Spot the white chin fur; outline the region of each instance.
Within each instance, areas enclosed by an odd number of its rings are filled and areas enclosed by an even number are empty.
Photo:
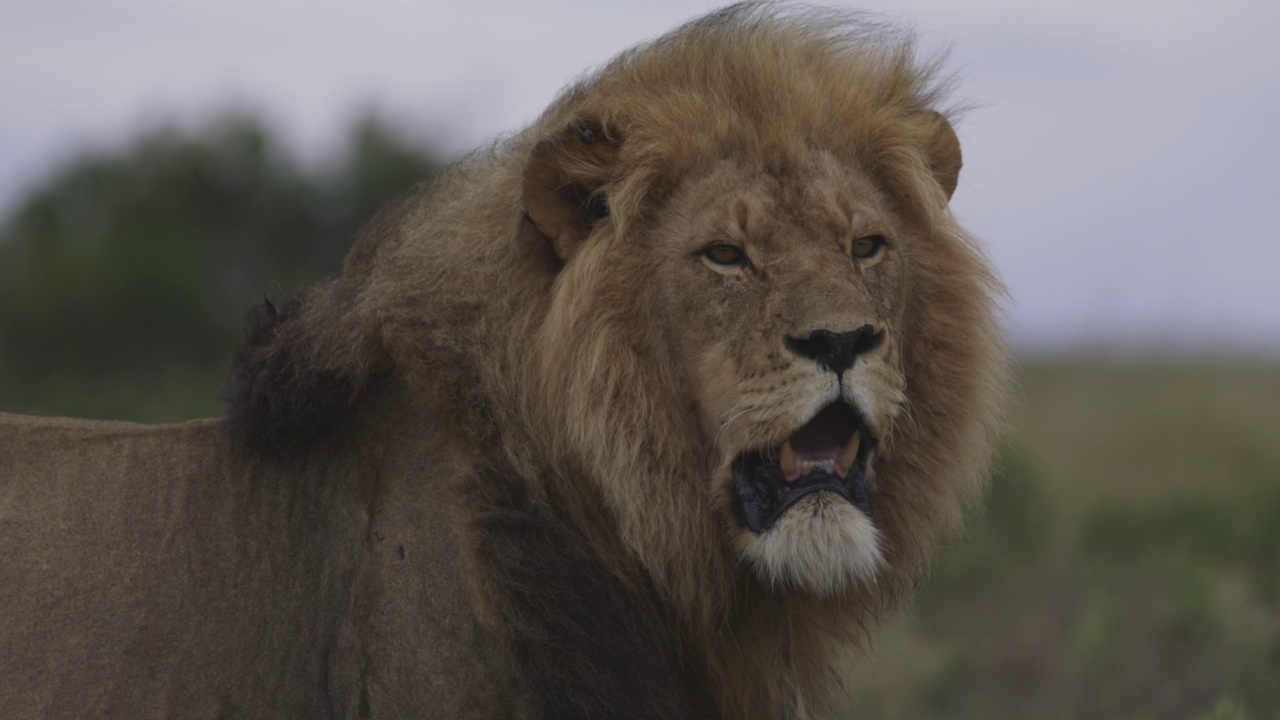
[[[871,519],[844,499],[830,492],[817,492],[804,497],[793,506],[768,530],[758,535],[744,529],[739,535],[738,547],[765,581],[778,585],[797,586],[819,595],[829,595],[858,580],[873,583],[882,559],[878,533]]]

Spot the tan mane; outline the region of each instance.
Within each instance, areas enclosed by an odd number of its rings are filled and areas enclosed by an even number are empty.
[[[631,51],[570,90],[537,126],[541,135],[586,118],[620,141],[615,172],[597,190],[608,197],[611,223],[597,234],[624,238],[689,168],[727,155],[744,154],[785,172],[813,144],[867,168],[896,193],[901,210],[932,230],[930,253],[919,258],[904,365],[911,414],[880,461],[884,487],[910,488],[910,497],[886,499],[884,522],[890,571],[868,597],[858,590],[827,600],[781,596],[746,580],[707,516],[713,503],[696,480],[713,469],[688,438],[696,435],[676,394],[681,379],[649,353],[648,323],[633,324],[629,299],[647,291],[639,271],[633,287],[598,287],[594,264],[626,261],[607,255],[608,242],[582,247],[562,276],[545,320],[533,334],[533,348],[514,341],[512,365],[528,373],[519,386],[542,391],[531,414],[538,426],[549,429],[557,451],[591,469],[602,481],[607,504],[633,511],[618,514],[624,539],[674,599],[719,673],[728,717],[748,717],[753,707],[770,707],[793,688],[748,686],[745,677],[786,676],[772,669],[733,667],[772,654],[743,651],[748,644],[789,643],[798,684],[826,685],[835,645],[862,627],[868,611],[891,604],[921,578],[939,543],[958,531],[961,506],[976,499],[983,487],[1000,405],[1004,356],[993,304],[1001,288],[974,244],[955,223],[924,148],[933,128],[915,121],[921,110],[935,108],[940,91],[933,64],[917,65],[910,41],[858,23],[857,18],[827,14],[780,15],[767,6],[738,6],[693,23],[648,46]],[[758,635],[725,636],[729,625],[758,630]],[[822,687],[800,687],[806,697],[822,697]],[[786,641],[777,635],[777,624],[791,629]],[[950,316],[936,317],[937,307],[949,308]]]

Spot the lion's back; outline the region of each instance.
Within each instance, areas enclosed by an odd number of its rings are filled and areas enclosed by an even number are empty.
[[[0,608],[0,703],[13,717],[157,716],[402,716],[429,707],[458,718],[508,716],[520,703],[489,639],[477,627],[456,532],[458,507],[442,492],[449,475],[423,472],[440,464],[436,448],[419,435],[434,435],[433,422],[359,423],[307,453],[272,456],[245,446],[220,419],[156,426],[0,414]]]

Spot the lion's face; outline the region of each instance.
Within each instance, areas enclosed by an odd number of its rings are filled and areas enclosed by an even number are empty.
[[[993,302],[999,282],[946,208],[961,170],[960,144],[944,115],[912,102],[889,113],[850,102],[832,119],[829,93],[794,103],[764,103],[748,115],[703,103],[704,95],[669,93],[666,75],[625,100],[565,107],[532,145],[524,173],[522,198],[530,241],[546,240],[557,257],[549,300],[528,353],[538,407],[534,427],[557,427],[551,451],[595,481],[618,523],[620,536],[666,593],[687,604],[731,594],[743,568],[763,583],[839,600],[862,596],[891,600],[922,574],[939,542],[958,527],[961,505],[982,488],[998,412],[1003,363]],[[752,69],[725,78],[761,72],[752,56],[739,58]]]
[[[803,586],[818,593],[833,590],[856,578],[871,579],[881,559],[875,520],[876,455],[903,409],[904,379],[896,356],[907,256],[905,229],[869,177],[817,150],[803,167],[775,174],[743,162],[725,161],[682,186],[651,228],[654,317],[666,319],[665,331],[715,460],[711,489],[738,550],[765,580]]]

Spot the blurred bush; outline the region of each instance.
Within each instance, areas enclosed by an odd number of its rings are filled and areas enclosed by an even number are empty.
[[[432,174],[439,167],[432,154],[409,143],[372,116],[356,124],[340,158],[326,166],[307,166],[295,159],[264,124],[246,115],[228,115],[194,132],[165,128],[148,131],[123,151],[89,154],[66,165],[22,202],[0,230],[0,408],[27,412],[158,421],[218,413],[218,390],[247,305],[266,294],[276,295],[335,273],[356,230],[390,199]]]

